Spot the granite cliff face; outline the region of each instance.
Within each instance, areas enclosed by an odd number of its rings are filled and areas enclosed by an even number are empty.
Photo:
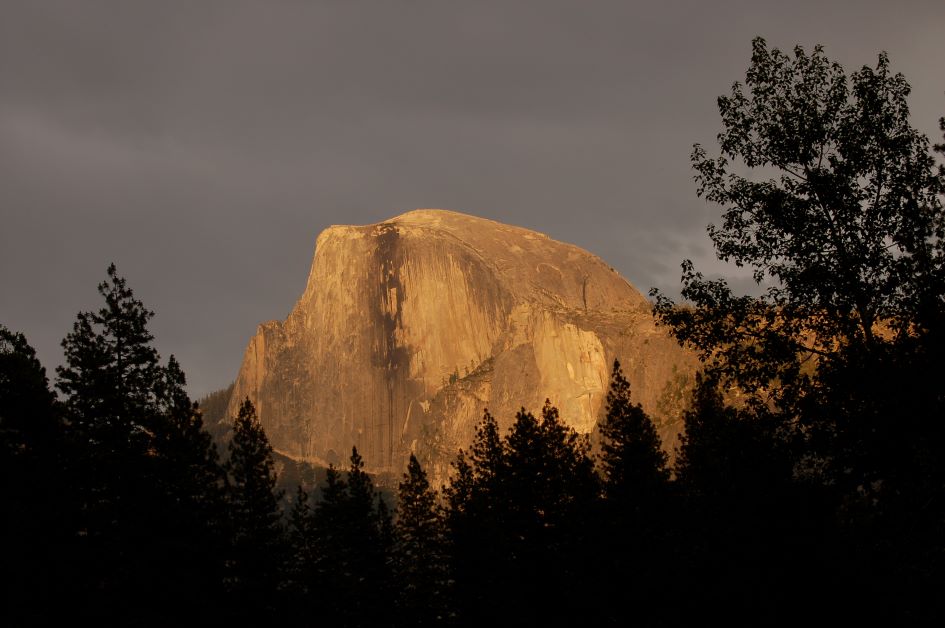
[[[529,230],[444,210],[417,210],[371,226],[331,226],[317,237],[315,255],[305,292],[285,321],[261,324],[246,351],[227,414],[231,415],[245,396],[253,400],[275,450],[291,457],[322,463],[342,463],[356,444],[371,471],[399,473],[413,451],[435,478],[444,478],[458,448],[468,446],[484,408],[488,407],[504,429],[522,406],[537,412],[546,397],[559,407],[562,417],[580,432],[592,433],[604,403],[613,359],[620,359],[636,399],[654,416],[666,444],[671,445],[678,430],[678,411],[696,361],[655,325],[647,300],[602,260],[579,248]]]

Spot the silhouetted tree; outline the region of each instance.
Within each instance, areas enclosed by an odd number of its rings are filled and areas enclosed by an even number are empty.
[[[321,500],[315,505],[313,522],[316,547],[317,570],[323,619],[328,622],[338,622],[350,626],[374,626],[389,618],[394,612],[390,562],[392,534],[389,512],[376,492],[371,478],[364,470],[364,462],[357,450],[353,447],[347,478],[343,479],[335,467],[329,467]]]
[[[246,398],[241,405],[235,420],[226,468],[229,478],[228,494],[229,524],[232,536],[229,565],[226,577],[226,584],[231,593],[231,602],[248,615],[262,617],[272,613],[282,563],[283,533],[279,501],[282,495],[275,492],[276,478],[271,446],[250,400]]]
[[[730,95],[718,98],[724,128],[718,137],[722,155],[713,159],[697,144],[692,154],[700,195],[723,206],[723,224],[708,229],[719,258],[751,269],[757,282],[771,282],[760,298],[734,296],[724,280],[706,280],[688,261],[683,264],[683,296],[695,306],[681,309],[659,293],[657,311],[681,341],[697,348],[724,385],[736,384],[757,407],[775,403],[789,421],[797,418],[797,405],[816,388],[818,368],[849,351],[880,368],[891,338],[909,344],[922,330],[923,308],[942,309],[943,235],[942,188],[926,138],[910,126],[906,99],[910,88],[902,75],[890,72],[888,56],[881,54],[875,68],[866,67],[848,76],[840,65],[827,59],[818,45],[810,56],[799,46],[788,56],[757,37],[744,86],[736,82]],[[744,166],[755,178],[733,173],[730,161]],[[857,463],[856,483],[871,472]],[[832,461],[845,468],[853,461]]]
[[[402,625],[444,625],[450,621],[449,583],[444,522],[435,491],[431,488],[426,475],[415,456],[411,455],[406,472],[398,488],[398,504],[395,528],[394,562],[399,594],[397,600],[399,615]]]
[[[767,431],[777,426],[754,412],[735,409],[724,402],[716,380],[699,377],[691,409],[684,414],[684,430],[676,456],[676,486],[686,504],[676,525],[680,548],[676,553],[677,580],[687,592],[683,619],[694,622],[697,617],[732,617],[742,622],[754,617],[774,622],[808,607],[815,588],[798,585],[815,582],[820,574],[810,568],[821,558],[807,548],[819,543],[818,535],[805,536],[803,498],[792,489],[791,472],[793,462],[782,443]],[[729,597],[731,591],[741,591],[740,601],[734,608]]]
[[[3,515],[0,519],[0,552],[6,573],[14,577],[7,578],[2,590],[2,610],[0,616],[9,625],[41,624],[52,620],[51,605],[60,602],[72,576],[59,568],[62,557],[70,551],[69,540],[71,514],[68,501],[55,499],[64,482],[59,470],[64,455],[62,433],[57,403],[49,387],[45,371],[23,334],[15,333],[0,324],[0,499]]]
[[[540,622],[588,616],[580,592],[586,565],[582,563],[590,512],[599,491],[587,440],[560,422],[557,409],[546,402],[540,419],[522,409],[505,439],[499,441],[497,425],[488,411],[479,425],[469,458],[462,452],[455,463],[456,473],[447,494],[450,507],[448,517],[457,587],[457,597],[463,621],[474,623],[499,619],[510,622]],[[549,598],[559,601],[554,607],[545,603]]]
[[[498,490],[498,483],[506,468],[506,454],[499,431],[498,424],[489,412],[485,410],[482,418],[476,429],[475,437],[470,450],[470,459],[474,472],[474,477],[476,484],[483,492],[494,491]]]
[[[943,575],[940,556],[945,490],[945,407],[935,374],[943,372],[941,343],[945,306],[945,259],[941,172],[937,172],[927,138],[911,127],[906,99],[910,89],[902,74],[892,74],[884,52],[875,64],[848,75],[817,46],[810,55],[798,46],[790,56],[756,38],[747,77],[718,102],[723,124],[719,157],[712,158],[697,144],[692,155],[700,196],[723,207],[723,224],[708,229],[719,259],[752,269],[755,280],[768,286],[760,297],[734,296],[724,280],[708,280],[685,261],[682,294],[693,306],[681,308],[656,291],[658,314],[680,341],[700,351],[706,372],[681,453],[679,479],[690,495],[714,496],[700,502],[734,514],[756,509],[747,520],[767,534],[767,541],[738,541],[738,547],[755,556],[790,553],[812,536],[831,537],[841,556],[830,566],[817,556],[804,574],[834,572],[835,608],[849,613],[862,608],[863,618],[896,617],[899,621],[931,616],[932,582]],[[773,597],[768,609],[793,596],[784,585],[798,575],[789,564],[769,586],[762,585],[771,570],[746,568],[739,581]],[[771,506],[771,495],[780,503],[820,504],[798,520]],[[843,565],[853,556],[868,556],[873,566],[854,573]],[[852,602],[865,592],[876,604],[867,609]],[[776,524],[792,520],[793,530]],[[789,496],[802,490],[800,503]]]
[[[291,550],[287,560],[286,572],[292,585],[298,588],[301,594],[307,594],[310,588],[310,578],[306,577],[305,572],[313,567],[315,562],[313,536],[312,508],[309,503],[309,494],[299,485],[288,517],[288,539]]]
[[[222,485],[223,477],[214,447],[186,393],[184,372],[172,356],[166,366],[161,365],[148,324],[154,313],[144,307],[112,264],[98,290],[106,303],[97,311],[80,313],[71,331],[64,340],[65,364],[58,368],[58,389],[66,396],[63,405],[66,430],[65,455],[61,466],[77,516],[71,519],[73,552],[63,562],[84,573],[77,581],[78,595],[85,599],[85,619],[115,623],[138,622],[160,624],[208,612],[217,600],[224,546]]]
[[[724,281],[708,281],[684,263],[684,296],[698,307],[681,311],[661,297],[660,310],[684,340],[691,341],[702,351],[725,358],[721,365],[745,388],[767,387],[773,376],[781,377],[783,387],[801,376],[796,355],[831,354],[836,343],[871,347],[881,341],[876,326],[881,322],[904,334],[915,320],[915,307],[924,302],[929,274],[940,275],[942,259],[935,249],[942,228],[941,183],[935,173],[928,139],[910,126],[906,98],[910,89],[902,74],[892,74],[884,52],[874,68],[865,67],[847,76],[840,65],[827,59],[818,45],[810,55],[797,46],[792,57],[756,38],[744,87],[736,82],[730,95],[718,98],[724,128],[718,137],[722,154],[713,160],[699,144],[691,155],[701,196],[724,207],[722,226],[708,229],[720,259],[753,269],[756,281],[773,280],[761,299],[735,298]],[[758,180],[731,173],[730,159],[761,175]],[[772,170],[780,174],[776,179],[763,177]],[[744,341],[752,339],[754,350],[748,350]],[[716,316],[723,307],[728,317]]]
[[[222,600],[223,564],[227,550],[226,475],[219,462],[218,452],[210,434],[205,430],[201,413],[185,392],[186,378],[175,358],[171,356],[155,384],[157,410],[152,431],[151,454],[156,464],[155,482],[159,493],[161,512],[159,536],[154,539],[158,554],[161,584],[154,594],[163,593],[162,607],[173,611],[171,616],[179,618],[184,613],[191,619],[214,612]]]
[[[444,489],[447,505],[446,522],[448,531],[451,569],[455,577],[456,607],[462,621],[471,624],[480,619],[493,616],[501,612],[493,608],[500,605],[497,594],[507,594],[505,584],[508,575],[503,569],[509,555],[508,538],[505,529],[505,500],[502,482],[505,466],[505,453],[496,420],[486,409],[476,428],[474,439],[469,451],[460,450],[454,463],[450,483]]]
[[[160,446],[167,425],[158,395],[165,372],[152,345],[153,338],[147,326],[153,315],[134,295],[113,264],[108,269],[108,279],[97,287],[106,304],[99,311],[79,313],[72,330],[63,341],[65,364],[57,369],[59,390],[65,395],[64,408],[70,454],[64,468],[77,502],[76,532],[78,554],[73,559],[86,574],[82,581],[90,619],[122,623],[132,616],[145,615],[155,622],[176,607],[177,600],[167,599],[174,587],[163,571],[167,565],[167,535],[175,526],[168,521],[167,499],[168,471]]]
[[[51,449],[58,438],[61,427],[55,412],[55,396],[49,388],[45,369],[36,357],[35,350],[28,343],[23,333],[15,333],[0,324],[0,457],[5,464],[17,457],[33,455]]]
[[[363,619],[357,620],[366,625],[375,625],[392,611],[392,586],[390,574],[390,562],[392,535],[392,524],[389,510],[376,491],[372,479],[364,470],[364,462],[356,448],[352,449],[347,479],[348,493],[348,502],[346,510],[346,528],[352,552],[352,571],[362,583],[361,590],[364,599],[369,600],[354,616],[362,615]]]
[[[673,539],[670,534],[672,509],[667,458],[653,423],[640,405],[632,403],[629,383],[623,375],[619,362],[615,359],[606,403],[606,413],[600,425],[601,443],[601,465],[604,501],[601,511],[604,519],[600,524],[600,534],[596,536],[595,563],[599,572],[607,575],[599,585],[603,594],[599,597],[612,605],[604,610],[609,622],[619,622],[619,608],[611,604],[620,598],[633,608],[634,617],[645,624],[656,621],[667,602],[664,582],[670,577],[668,556],[672,555]]]
[[[600,428],[602,438],[601,447],[601,465],[604,477],[604,488],[607,499],[614,504],[619,504],[621,509],[630,511],[642,509],[664,496],[669,479],[667,456],[661,448],[661,443],[653,423],[639,404],[633,404],[630,397],[630,384],[623,375],[619,361],[615,359],[609,389],[606,400],[606,413]]]
[[[583,590],[581,577],[587,570],[586,542],[591,532],[592,512],[599,489],[587,437],[579,434],[560,420],[558,410],[546,400],[539,419],[523,409],[519,412],[504,442],[506,461],[505,473],[501,480],[505,488],[505,532],[509,537],[510,560],[509,573],[516,586],[509,589],[509,593],[517,597],[510,610],[524,622],[536,617],[549,621],[566,617],[576,620],[587,615],[588,610],[583,600],[590,591]],[[559,600],[555,607],[543,603],[549,598]]]
[[[348,545],[345,526],[348,495],[347,484],[342,475],[334,466],[330,465],[327,470],[325,483],[321,488],[321,499],[314,505],[311,526],[314,559],[315,583],[320,599],[320,615],[325,623],[339,623],[345,616],[348,604],[352,596],[351,587],[352,574],[349,555],[352,550]]]
[[[58,368],[58,388],[66,397],[66,407],[71,428],[76,437],[90,444],[101,455],[120,458],[142,452],[148,448],[149,421],[155,412],[155,383],[160,375],[158,355],[152,344],[153,337],[146,326],[154,314],[139,301],[112,264],[108,269],[108,279],[97,287],[106,305],[96,312],[80,312],[70,334],[63,340],[66,364]]]
[[[304,623],[310,621],[312,614],[312,602],[320,598],[318,573],[317,542],[313,514],[309,495],[302,487],[298,485],[288,518],[287,537],[287,550],[281,578],[281,585],[285,594],[283,601],[285,615],[291,623]]]

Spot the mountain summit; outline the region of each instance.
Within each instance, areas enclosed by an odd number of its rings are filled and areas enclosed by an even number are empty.
[[[286,320],[260,324],[246,351],[230,403],[230,416],[246,396],[253,400],[275,450],[296,459],[339,464],[356,445],[371,470],[399,473],[413,451],[435,477],[444,477],[458,449],[468,445],[485,407],[506,427],[521,406],[537,411],[547,397],[560,409],[562,418],[580,432],[592,432],[602,411],[614,358],[621,360],[635,397],[654,417],[665,441],[679,430],[673,411],[678,408],[695,360],[654,324],[650,303],[612,268],[588,252],[533,231],[446,210],[419,209],[370,226],[331,226],[318,236],[306,289]]]

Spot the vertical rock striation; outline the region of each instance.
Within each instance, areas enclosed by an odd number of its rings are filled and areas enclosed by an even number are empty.
[[[532,231],[444,210],[416,210],[375,225],[330,227],[319,235],[306,290],[286,320],[262,323],[247,348],[230,403],[230,415],[245,396],[253,400],[275,450],[297,459],[338,464],[356,444],[372,471],[399,473],[413,451],[436,478],[444,477],[457,449],[467,445],[486,406],[505,427],[521,406],[537,410],[546,397],[558,406],[564,419],[582,433],[593,431],[605,400],[613,358],[621,359],[635,397],[655,418],[668,445],[678,431],[678,411],[696,361],[655,325],[648,300],[595,255]]]

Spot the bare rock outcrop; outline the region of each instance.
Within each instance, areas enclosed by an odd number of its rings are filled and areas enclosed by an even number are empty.
[[[332,226],[319,235],[306,290],[286,320],[263,323],[248,345],[230,402],[229,415],[246,396],[254,402],[274,448],[289,457],[323,463],[341,463],[356,444],[371,471],[399,473],[413,451],[436,478],[444,478],[457,450],[468,445],[484,408],[488,407],[504,429],[521,406],[537,411],[546,397],[559,407],[563,419],[581,432],[592,432],[601,413],[614,357],[621,359],[634,396],[655,419],[665,443],[671,447],[679,430],[679,408],[692,377],[696,361],[655,324],[649,302],[614,270],[593,254],[533,231],[445,210],[415,210],[381,223],[364,226]]]

